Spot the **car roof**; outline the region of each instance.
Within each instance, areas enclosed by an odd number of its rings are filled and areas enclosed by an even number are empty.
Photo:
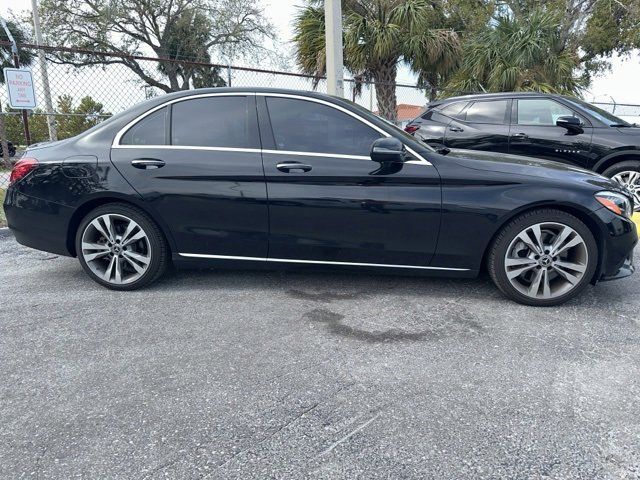
[[[552,98],[563,98],[562,95],[537,92],[500,92],[498,93],[472,94],[468,95],[450,97],[440,100],[433,101],[428,105],[433,106],[460,101],[466,101],[511,98],[519,98],[531,96],[537,97],[542,96]]]

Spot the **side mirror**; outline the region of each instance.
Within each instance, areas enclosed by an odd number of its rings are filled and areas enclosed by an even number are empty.
[[[562,127],[566,129],[572,133],[583,133],[584,131],[582,127],[582,124],[579,118],[574,116],[562,116],[557,119],[556,124],[557,126]]]
[[[406,153],[405,147],[401,141],[394,137],[389,137],[387,138],[382,138],[378,139],[373,143],[370,155],[373,161],[381,163],[402,163],[405,161]]]

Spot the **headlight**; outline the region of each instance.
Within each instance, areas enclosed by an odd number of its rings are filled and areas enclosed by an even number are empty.
[[[630,218],[633,213],[633,209],[631,200],[623,194],[607,191],[596,193],[595,196],[596,200],[608,209],[618,215]]]

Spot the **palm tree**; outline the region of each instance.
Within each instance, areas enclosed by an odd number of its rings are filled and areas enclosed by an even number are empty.
[[[581,61],[577,51],[565,48],[558,27],[559,21],[556,14],[540,9],[535,9],[525,16],[515,16],[509,13],[500,15],[487,28],[471,38],[464,48],[463,60],[459,69],[452,77],[447,86],[447,90],[472,92],[483,91],[491,92],[508,91],[537,91],[549,93],[578,94],[586,85],[586,78],[575,75]]]
[[[397,119],[396,78],[398,63],[405,62],[424,80],[430,72],[444,73],[452,70],[457,64],[459,56],[459,38],[453,30],[434,28],[440,14],[434,2],[423,0],[343,0],[343,35],[345,68],[356,78],[356,89],[361,88],[363,82],[374,81],[379,111],[383,117],[393,121]],[[295,20],[294,42],[296,46],[297,63],[306,74],[314,75],[318,79],[326,73],[325,28],[323,1],[310,0],[309,4],[301,9]]]

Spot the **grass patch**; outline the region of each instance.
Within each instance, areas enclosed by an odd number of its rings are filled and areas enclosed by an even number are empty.
[[[4,227],[7,225],[3,207],[2,206],[4,201],[5,195],[5,189],[1,188],[0,189],[0,227]]]

